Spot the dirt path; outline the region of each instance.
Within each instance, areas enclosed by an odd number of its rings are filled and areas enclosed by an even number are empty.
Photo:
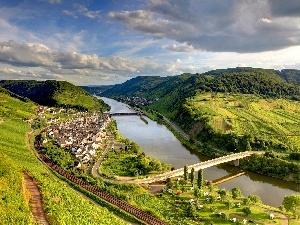
[[[45,213],[43,208],[41,195],[39,189],[35,180],[30,176],[26,173],[24,173],[24,177],[27,191],[30,193],[30,205],[32,212],[35,223],[36,221],[38,224],[42,224],[49,225],[48,221],[47,221]]]

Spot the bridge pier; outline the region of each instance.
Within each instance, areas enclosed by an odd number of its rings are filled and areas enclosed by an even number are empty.
[[[235,166],[239,166],[239,159],[235,159],[237,160],[234,160],[234,164]]]

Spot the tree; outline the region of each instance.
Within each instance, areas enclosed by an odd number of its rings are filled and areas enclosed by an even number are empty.
[[[179,185],[183,186],[187,184],[187,181],[183,179],[182,179],[180,180],[179,181]]]
[[[194,195],[198,200],[202,195],[202,194],[199,188],[195,188],[194,191]]]
[[[262,203],[261,198],[259,196],[255,195],[249,195],[248,198],[250,201],[250,203],[255,204],[257,204]]]
[[[207,201],[211,204],[215,202],[216,202],[216,197],[215,196],[212,196],[208,197],[209,201]]]
[[[228,194],[227,193],[225,189],[221,189],[217,191],[221,198],[222,197],[223,198],[224,197]]]
[[[203,183],[203,170],[200,169],[198,172],[198,177],[197,182],[198,188],[200,188],[201,190]]]
[[[233,188],[231,191],[233,200],[234,199],[236,199],[242,195],[241,192],[241,190],[237,187]]]
[[[195,170],[193,167],[191,170],[191,176],[190,177],[192,185],[193,185],[195,174]]]
[[[173,187],[173,183],[170,178],[169,180],[168,178],[167,183],[167,185],[166,185],[168,189],[171,189]]]
[[[190,217],[195,218],[196,216],[196,208],[194,204],[190,204],[187,211],[187,215]]]
[[[225,202],[225,204],[228,210],[229,209],[230,209],[234,207],[235,205],[233,201],[229,200]]]
[[[184,180],[187,181],[188,179],[188,165],[185,165],[184,168]]]
[[[230,217],[227,213],[223,213],[222,212],[221,217],[224,221],[228,221],[230,218]]]
[[[186,190],[186,187],[185,186],[181,186],[181,189],[180,189],[182,192],[183,194]]]
[[[242,210],[245,214],[247,217],[250,213],[251,215],[251,211],[252,212],[250,207],[244,207]]]
[[[179,188],[179,181],[175,181],[175,187],[177,191]]]
[[[294,194],[287,196],[284,197],[283,204],[284,208],[288,211],[293,212],[295,216],[296,216],[300,214],[300,195]]]

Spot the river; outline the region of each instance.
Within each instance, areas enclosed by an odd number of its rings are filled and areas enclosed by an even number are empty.
[[[139,116],[116,116],[112,117],[116,120],[119,132],[125,137],[138,143],[147,156],[155,157],[161,161],[170,164],[177,169],[182,167],[187,164],[188,165],[194,164],[203,161],[210,159],[194,151],[189,150],[182,145],[172,133],[164,126],[147,118],[148,124],[142,121]],[[263,203],[271,206],[278,207],[282,204],[283,199],[285,195],[295,194],[299,194],[300,190],[300,185],[285,181],[246,171],[245,174],[234,179],[218,185],[219,188],[224,188],[230,190],[235,187],[239,187],[245,197],[250,194],[259,195]],[[226,164],[225,164],[204,169],[204,179],[212,181],[229,175],[239,173],[240,168]],[[101,97],[105,102],[111,106],[111,113],[118,112],[132,112],[133,110],[127,105],[108,98]]]

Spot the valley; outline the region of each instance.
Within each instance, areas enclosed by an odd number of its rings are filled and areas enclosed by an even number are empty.
[[[167,179],[161,192],[152,194],[147,186],[114,182],[122,177],[141,178],[168,171],[178,160],[172,162],[162,159],[153,159],[150,152],[131,140],[120,134],[122,123],[112,121],[99,126],[95,122],[103,120],[102,114],[110,108],[107,104],[79,88],[65,82],[2,81],[0,89],[1,153],[5,160],[1,167],[2,174],[10,173],[15,174],[16,180],[10,180],[3,176],[4,181],[10,185],[22,186],[23,172],[28,173],[38,184],[47,221],[51,224],[96,224],[96,218],[105,224],[148,223],[143,218],[148,218],[148,214],[167,224],[205,224],[209,223],[224,224],[241,223],[245,220],[252,220],[259,224],[277,224],[287,220],[292,224],[299,224],[298,217],[299,209],[292,203],[299,200],[298,192],[285,196],[279,208],[262,204],[260,197],[252,193],[243,196],[238,184],[225,190],[213,186],[211,178],[203,179],[203,171],[197,172],[198,176],[184,174],[180,179]],[[118,99],[136,100],[128,103],[139,107],[148,116],[167,126],[193,155],[203,154],[210,158],[216,158],[224,155],[252,150],[265,153],[261,155],[255,154],[240,162],[240,168],[295,183],[299,183],[299,118],[298,85],[285,82],[275,71],[245,68],[238,68],[229,70],[212,71],[204,74],[184,74],[172,77],[139,77],[104,90],[103,94]],[[24,221],[28,224],[34,223],[30,206],[26,202],[26,192],[20,196],[4,188],[1,207],[22,212],[18,218],[8,212],[2,215],[1,221]],[[139,118],[139,129],[127,123],[123,129],[129,131],[131,127],[147,138],[147,130],[142,131],[142,127],[151,127],[152,121],[145,117],[146,123]],[[105,179],[92,176],[90,172],[93,165],[106,150],[108,151],[101,164],[99,172]],[[165,121],[170,121],[188,134],[190,138],[184,138]],[[41,140],[45,145],[34,145],[41,131],[47,131]],[[41,100],[38,95],[41,89],[48,89],[47,98]],[[123,201],[126,206],[123,211],[121,205],[116,204],[110,205],[109,201],[115,202]],[[136,207],[136,213],[142,210],[143,214],[136,214],[130,211],[131,205]],[[83,135],[85,126],[89,127],[86,137],[78,138]],[[228,81],[232,82],[231,89],[224,90]],[[89,204],[84,195],[93,200],[96,204]],[[270,211],[277,215],[274,220],[270,220]],[[244,179],[242,174],[232,180]],[[32,135],[30,139],[25,138],[29,131]],[[120,116],[127,121],[130,116]],[[108,202],[104,196],[110,196]],[[94,117],[96,110],[99,117]],[[70,142],[79,144],[75,146]],[[83,195],[78,195],[79,190]],[[256,85],[248,85],[252,82]]]

